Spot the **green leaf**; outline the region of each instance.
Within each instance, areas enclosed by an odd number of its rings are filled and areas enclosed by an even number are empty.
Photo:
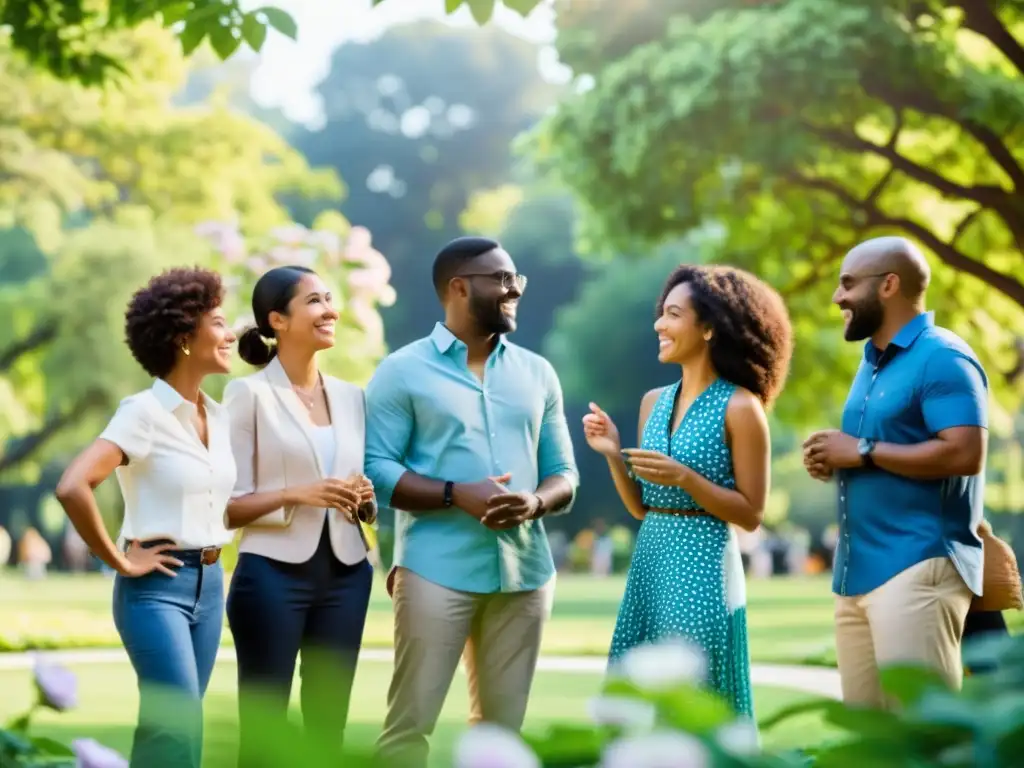
[[[918,702],[926,692],[937,689],[948,691],[948,687],[939,674],[927,668],[914,665],[896,665],[880,670],[880,680],[883,691],[897,700],[903,706],[908,706]]]
[[[524,17],[528,16],[536,7],[540,5],[541,0],[503,0],[505,6]]]
[[[32,751],[32,744],[20,734],[0,729],[0,754],[11,754],[18,755],[27,754]]]
[[[164,27],[168,27],[182,21],[188,16],[192,5],[188,2],[181,2],[167,5],[161,9]]]
[[[69,746],[53,739],[46,737],[33,737],[31,740],[33,745],[44,755],[50,757],[74,757],[75,753]]]
[[[241,42],[241,37],[235,36],[233,28],[219,24],[210,29],[209,36],[212,47],[221,59],[225,60],[231,56],[237,49]]]
[[[735,715],[730,706],[721,697],[706,690],[688,687],[683,687],[677,690],[646,696],[647,700],[651,701],[657,707],[660,719],[671,727],[695,734],[706,734],[734,720]]]
[[[186,25],[179,35],[179,39],[181,43],[183,52],[186,56],[190,55],[196,50],[206,37],[207,33],[207,26],[201,22],[193,22],[189,20]]]
[[[455,12],[462,5],[465,0],[445,0],[445,11],[447,14],[451,14]]]
[[[814,712],[827,711],[836,705],[835,699],[824,697],[799,702],[783,708],[768,717],[758,721],[758,726],[761,731],[766,731],[787,720]]]
[[[270,6],[266,6],[257,10],[256,13],[261,13],[267,18],[267,23],[280,33],[288,37],[293,40],[297,40],[297,25],[291,15],[280,9]]]
[[[475,21],[481,25],[486,24],[491,18],[494,12],[495,0],[464,0],[469,5],[471,13]]]
[[[31,713],[27,712],[23,714],[11,719],[8,723],[6,727],[8,730],[20,733],[24,733],[29,729]]]
[[[248,44],[254,51],[259,52],[264,44],[267,33],[267,27],[252,13],[247,13],[243,18],[241,26],[241,32],[243,37]]]

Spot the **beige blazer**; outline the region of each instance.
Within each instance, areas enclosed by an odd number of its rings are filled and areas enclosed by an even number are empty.
[[[223,400],[230,415],[232,448],[237,466],[237,479],[232,498],[254,493],[312,484],[329,477],[345,480],[352,472],[363,472],[365,435],[365,398],[361,387],[324,375],[323,381],[336,441],[335,466],[322,467],[308,412],[295,392],[280,362],[275,358],[267,367],[252,375],[232,380],[226,387]],[[259,554],[279,561],[298,563],[307,561],[315,552],[327,517],[332,548],[338,559],[345,564],[356,564],[367,557],[367,544],[361,528],[338,510],[297,506],[273,511],[243,529],[238,551]]]

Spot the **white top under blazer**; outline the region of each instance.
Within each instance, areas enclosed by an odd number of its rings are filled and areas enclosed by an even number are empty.
[[[317,483],[327,478],[347,479],[351,474],[363,472],[365,433],[365,397],[361,387],[324,375],[322,379],[330,414],[334,446],[332,461],[326,467],[319,448],[316,428],[276,356],[264,369],[251,375],[232,380],[224,391],[224,405],[230,414],[232,446],[238,471],[233,497]],[[357,564],[367,557],[367,545],[361,529],[338,510],[300,506],[274,510],[243,529],[238,551],[259,554],[279,561],[298,563],[307,561],[316,552],[326,517],[333,552],[340,562]]]
[[[236,482],[236,468],[231,443],[229,413],[221,406],[203,393],[207,419],[208,448],[200,439],[193,422],[196,407],[162,379],[157,379],[151,388],[125,398],[100,437],[118,446],[129,461],[115,470],[124,502],[124,518],[118,541],[120,548],[129,540],[172,539],[181,550],[223,546],[232,540],[234,534],[225,527],[225,510]]]

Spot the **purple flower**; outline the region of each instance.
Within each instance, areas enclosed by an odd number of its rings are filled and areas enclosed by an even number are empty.
[[[72,748],[76,756],[76,768],[128,768],[129,762],[117,752],[91,739],[86,738],[73,741]]]
[[[77,704],[77,682],[74,674],[68,669],[58,664],[46,662],[37,657],[34,670],[35,683],[40,695],[40,704],[59,712],[74,708]]]

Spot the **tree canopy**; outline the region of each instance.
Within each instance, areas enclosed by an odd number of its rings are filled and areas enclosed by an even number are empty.
[[[359,381],[384,351],[378,306],[389,301],[389,269],[365,229],[354,229],[339,215],[324,214],[316,232],[294,227],[281,197],[285,192],[337,199],[343,190],[334,171],[312,171],[304,158],[268,127],[224,105],[178,103],[189,68],[172,34],[155,23],[117,32],[108,42],[133,60],[133,76],[117,88],[82,86],[34,67],[0,40],[0,304],[0,467],[3,477],[31,478],[49,458],[60,456],[91,438],[119,398],[137,389],[146,379],[123,346],[123,311],[131,292],[162,267],[197,263],[219,268],[239,291],[249,290],[254,275],[276,258],[314,259],[346,301],[345,327],[339,333],[345,350],[335,358],[336,371]],[[232,310],[242,315],[236,295]]]
[[[154,21],[175,30],[184,54],[189,56],[206,41],[222,60],[230,57],[244,45],[253,51],[260,51],[271,28],[295,40],[298,33],[295,21],[288,13],[271,4],[245,11],[241,0],[0,0],[0,31],[9,30],[12,46],[32,64],[61,78],[94,85],[133,70],[133,60],[107,48],[108,37],[117,31]],[[479,24],[488,22],[499,4],[526,16],[541,0],[443,0],[445,11],[450,14],[466,6]],[[386,0],[373,0],[374,7]]]
[[[836,0],[655,0],[572,2],[558,2],[558,51],[579,79],[576,95],[563,101],[536,144],[590,211],[590,241],[628,252],[681,235],[710,220],[724,225],[726,234],[718,256],[769,279],[786,294],[798,331],[798,357],[811,354],[817,365],[851,367],[854,359],[830,349],[832,342],[816,336],[823,323],[838,324],[838,315],[826,309],[842,255],[857,241],[882,232],[907,235],[933,254],[934,284],[930,299],[943,321],[973,343],[995,379],[1014,366],[1024,304],[1024,50],[1018,40],[1024,17],[1020,2],[869,0],[855,4]]]

